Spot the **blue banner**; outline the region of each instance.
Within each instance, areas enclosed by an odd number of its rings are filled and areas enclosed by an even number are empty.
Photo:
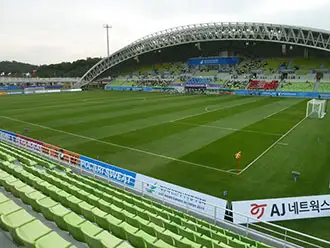
[[[12,142],[15,142],[16,138],[17,134],[16,136],[16,133],[10,132],[11,131],[0,130],[0,135],[2,139]]]
[[[188,65],[193,66],[212,65],[234,65],[239,63],[239,59],[236,57],[214,57],[212,58],[197,58],[189,59],[188,61]]]
[[[109,179],[113,181],[133,187],[135,186],[136,173],[111,165],[105,163],[100,161],[89,158],[84,156],[80,156],[80,162],[79,167],[80,167],[85,170],[96,174],[102,177]]]
[[[282,91],[271,91],[251,90],[236,90],[236,95],[240,95],[261,96],[265,96],[284,97],[292,97],[309,98],[313,98],[330,99],[330,93],[314,92],[292,92]]]
[[[23,88],[19,86],[0,86],[0,90],[19,90]]]

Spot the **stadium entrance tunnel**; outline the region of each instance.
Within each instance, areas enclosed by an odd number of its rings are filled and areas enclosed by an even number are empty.
[[[259,23],[209,23],[184,26],[166,30],[152,34],[136,41],[107,57],[103,59],[86,72],[80,80],[72,86],[75,88],[80,88],[98,78],[108,75],[114,75],[128,68],[133,68],[145,64],[160,63],[176,61],[185,61],[189,58],[203,56],[219,56],[219,53],[226,51],[229,56],[262,55],[263,57],[270,56],[303,56],[308,48],[309,56],[317,55],[318,56],[330,53],[330,31],[301,27]]]

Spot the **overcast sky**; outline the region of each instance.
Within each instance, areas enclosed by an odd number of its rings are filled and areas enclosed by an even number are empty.
[[[113,52],[141,37],[167,28],[189,24],[211,22],[263,22],[306,26],[330,30],[330,20],[329,16],[330,0],[197,0],[0,0],[0,60],[14,60],[37,64],[54,63],[65,61],[72,61],[80,58],[93,57],[102,57],[106,55],[106,35],[102,25],[107,23],[113,26],[110,32],[110,52]]]

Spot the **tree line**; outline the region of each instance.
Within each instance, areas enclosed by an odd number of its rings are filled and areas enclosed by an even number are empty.
[[[94,65],[102,59],[100,58],[85,58],[87,59],[82,59],[71,62],[64,62],[55,64],[43,65],[37,66],[39,65],[35,65],[14,61],[4,61],[0,62],[0,75],[5,76],[16,76],[18,77],[27,75],[27,74],[38,77],[80,77],[86,72]]]

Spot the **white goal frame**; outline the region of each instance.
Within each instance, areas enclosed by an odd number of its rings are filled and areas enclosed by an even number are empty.
[[[306,113],[306,118],[309,117],[314,118],[313,113],[317,114],[317,118],[322,119],[326,114],[326,109],[327,101],[325,100],[321,100],[313,99],[307,102]]]

